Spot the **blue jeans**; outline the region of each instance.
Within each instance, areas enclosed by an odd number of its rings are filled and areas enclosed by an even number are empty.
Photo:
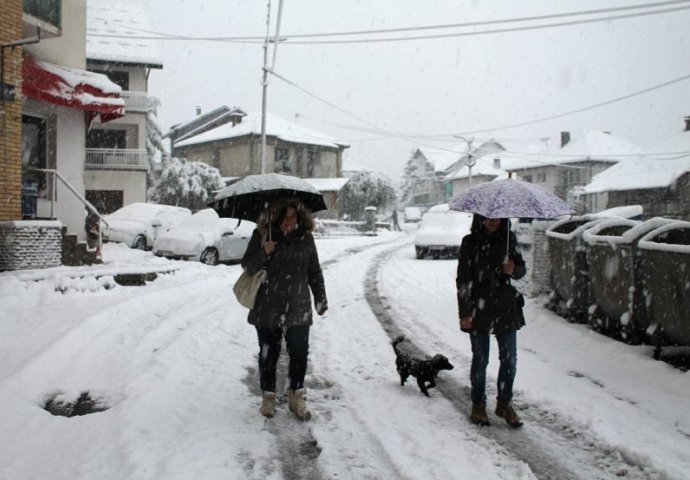
[[[517,359],[516,330],[495,335],[498,344],[500,365],[499,369],[497,387],[498,392],[497,397],[500,401],[511,402],[513,394],[513,385],[516,373]],[[472,331],[470,335],[473,354],[470,373],[471,385],[471,402],[486,402],[486,370],[489,362],[490,344],[490,333]]]

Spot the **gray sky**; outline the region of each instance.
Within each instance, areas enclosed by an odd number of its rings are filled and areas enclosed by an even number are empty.
[[[560,130],[603,129],[645,147],[683,128],[683,116],[690,115],[690,78],[617,103],[561,118],[510,129],[498,128],[550,117],[596,105],[690,75],[690,9],[660,14],[540,29],[417,40],[344,44],[298,44],[290,35],[403,28],[528,17],[641,4],[647,2],[584,0],[532,0],[528,2],[461,0],[284,0],[281,35],[289,38],[278,49],[275,71],[310,93],[353,115],[347,115],[277,78],[271,78],[268,93],[268,111],[286,118],[292,118],[352,145],[345,155],[354,161],[391,176],[396,182],[413,148],[424,145],[446,147],[458,142],[450,134],[491,129],[495,131],[468,135],[480,140],[493,137],[499,140],[558,138]],[[161,42],[164,70],[150,73],[149,93],[161,99],[160,121],[164,129],[193,117],[196,105],[207,111],[225,104],[251,112],[261,110],[261,69],[264,54],[261,44],[179,40]],[[152,30],[168,34],[218,37],[265,36],[267,0],[146,0]],[[385,34],[385,37],[423,36],[494,29],[515,29],[536,23],[519,22],[458,29],[418,30]],[[539,23],[578,22],[594,16],[562,17]],[[336,39],[384,38],[380,33]],[[621,10],[607,15],[629,15],[642,10]],[[277,18],[278,0],[272,0],[272,21]],[[372,125],[400,136],[380,135]],[[665,8],[687,7],[689,3],[673,3]]]

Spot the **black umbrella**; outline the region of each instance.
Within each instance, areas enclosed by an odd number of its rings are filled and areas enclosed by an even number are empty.
[[[311,213],[327,209],[323,196],[317,189],[303,179],[291,176],[273,173],[268,174],[249,175],[219,192],[214,200],[208,204],[217,212],[220,217],[238,218],[256,222],[260,213],[274,202],[279,200],[298,199]]]

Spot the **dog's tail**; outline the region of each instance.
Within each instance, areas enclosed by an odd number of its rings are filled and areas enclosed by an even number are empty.
[[[400,335],[394,339],[392,343],[393,348],[396,353],[397,353],[398,350],[396,346],[404,340],[404,336],[402,335]]]

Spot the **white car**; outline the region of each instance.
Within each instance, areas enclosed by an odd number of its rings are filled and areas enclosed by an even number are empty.
[[[196,260],[209,265],[215,265],[221,262],[227,262],[241,260],[246,249],[256,224],[246,220],[239,221],[235,218],[220,218],[214,210],[209,208],[200,211],[168,230],[159,234],[153,245],[153,251],[155,255],[176,259]]]
[[[469,213],[460,212],[449,209],[448,204],[440,204],[431,208],[423,215],[415,235],[415,250],[417,259],[422,259],[429,255],[434,258],[449,257],[457,257],[463,236],[470,233],[473,215]]]
[[[109,242],[120,242],[137,249],[146,250],[151,248],[154,240],[158,234],[191,216],[191,211],[183,207],[143,203],[132,203],[117,210],[111,214],[105,215],[104,219],[107,223],[103,233],[103,240]]]

